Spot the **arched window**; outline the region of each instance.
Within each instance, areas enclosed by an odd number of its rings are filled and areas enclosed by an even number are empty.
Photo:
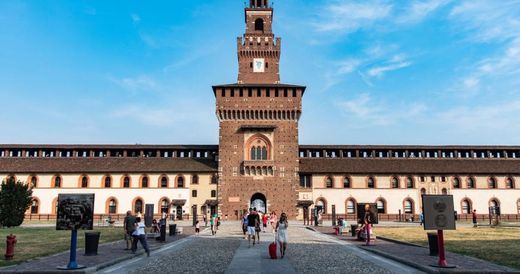
[[[348,199],[346,203],[346,213],[349,214],[355,214],[356,212],[356,201],[353,199]]]
[[[453,188],[458,189],[460,188],[460,178],[458,177],[454,177],[452,181],[453,187]]]
[[[38,177],[35,175],[31,175],[30,178],[30,184],[32,188],[36,188],[37,186],[38,181]]]
[[[494,198],[489,201],[489,206],[492,207],[500,207],[500,202],[496,199]]]
[[[211,184],[217,184],[218,183],[218,179],[216,175],[212,175],[211,180]]]
[[[141,188],[148,188],[149,186],[149,177],[147,175],[143,175],[141,179]]]
[[[442,188],[442,193],[443,195],[447,195],[447,189],[446,188]]]
[[[211,198],[215,198],[217,195],[216,194],[216,190],[211,190]]]
[[[475,187],[475,179],[472,177],[468,177],[467,180],[467,188],[470,189],[476,188]]]
[[[470,200],[468,199],[463,199],[461,202],[461,207],[462,213],[467,214],[471,214],[472,210],[472,205]]]
[[[111,186],[111,177],[109,176],[105,176],[104,181],[104,187],[106,188],[110,188]]]
[[[509,189],[513,189],[515,188],[515,184],[514,183],[513,178],[509,177],[507,177],[505,181],[505,187]]]
[[[319,213],[320,212],[322,214],[326,214],[327,209],[327,205],[325,200],[321,199],[318,199],[316,203],[316,207]]]
[[[180,176],[178,177],[177,178],[177,188],[184,188],[184,177]]]
[[[81,181],[81,188],[87,188],[88,186],[88,177],[86,176],[82,176]]]
[[[166,175],[162,175],[164,176],[161,176],[160,181],[160,187],[163,188],[167,188],[168,186],[168,177]]]
[[[108,203],[108,214],[116,214],[117,212],[117,201],[114,199],[110,199]]]
[[[170,203],[168,199],[164,198],[163,198],[160,203],[161,214],[162,213],[168,213],[169,209],[169,207]]]
[[[375,180],[374,178],[370,176],[370,177],[367,178],[367,187],[370,188],[375,188]]]
[[[426,189],[425,188],[421,188],[421,189],[420,193],[421,191],[421,195],[425,195],[426,193]]]
[[[259,31],[263,32],[264,30],[264,23],[263,19],[259,18],[255,20],[255,31]]]
[[[386,214],[386,201],[383,199],[381,198],[376,201],[378,213],[382,214]]]
[[[31,205],[31,209],[30,210],[31,214],[38,214],[39,212],[39,200],[37,198],[33,198]]]
[[[331,177],[329,176],[328,176],[325,178],[326,188],[333,188],[333,181]]]
[[[492,177],[491,177],[489,178],[488,179],[488,187],[491,189],[496,189],[497,187],[497,183],[496,178]]]
[[[391,187],[394,188],[399,188],[399,181],[397,177],[393,176],[391,179]]]
[[[346,188],[351,188],[351,186],[350,177],[346,176],[345,176],[343,180],[343,187]]]
[[[403,203],[404,213],[409,214],[414,214],[414,203],[412,199],[405,199]]]
[[[130,177],[128,176],[124,176],[123,179],[123,188],[129,188],[130,186]]]
[[[412,177],[408,176],[406,179],[406,187],[410,189],[411,189],[415,187],[414,185],[414,181]]]
[[[57,175],[56,177],[55,175],[54,182],[54,187],[56,188],[60,188],[62,183],[62,179],[61,176]]]
[[[197,197],[197,190],[192,190],[192,197]]]
[[[258,134],[250,138],[246,144],[246,151],[249,151],[249,155],[246,156],[250,158],[248,160],[256,161],[265,160],[270,160],[271,156],[270,157],[271,146],[269,141],[264,135]]]
[[[136,214],[141,213],[143,213],[143,201],[141,199],[137,199],[134,204],[134,211]]]
[[[193,175],[192,178],[192,184],[199,184],[199,179],[198,175]]]

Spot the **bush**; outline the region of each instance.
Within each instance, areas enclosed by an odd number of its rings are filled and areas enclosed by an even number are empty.
[[[3,226],[12,227],[21,225],[24,219],[24,215],[26,211],[30,206],[32,201],[32,191],[29,187],[29,185],[19,181],[15,181],[14,178],[10,178],[2,182],[0,192],[0,225]]]

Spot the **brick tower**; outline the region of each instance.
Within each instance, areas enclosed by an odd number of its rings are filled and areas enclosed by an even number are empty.
[[[301,100],[305,90],[304,86],[280,84],[279,67],[281,39],[275,37],[272,31],[273,11],[266,0],[251,0],[249,5],[245,10],[246,33],[237,39],[237,50],[239,65],[238,82],[235,84],[212,86],[216,99],[216,112],[219,122],[219,173],[218,198],[220,215],[228,215],[228,219],[234,219],[250,206],[256,207],[260,211],[276,211],[278,215],[283,211],[287,213],[289,217],[294,218],[298,212],[296,207],[298,195],[296,191],[298,184],[298,121],[301,114]]]

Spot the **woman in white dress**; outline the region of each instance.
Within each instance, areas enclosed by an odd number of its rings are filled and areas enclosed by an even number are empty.
[[[283,258],[285,254],[286,249],[288,240],[288,230],[287,232],[288,224],[287,217],[285,213],[282,213],[279,220],[276,225],[276,229],[277,237],[280,247],[281,258]]]

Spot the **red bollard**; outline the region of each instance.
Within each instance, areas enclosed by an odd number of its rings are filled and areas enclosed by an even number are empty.
[[[6,236],[6,251],[5,258],[6,260],[10,260],[13,258],[14,254],[14,245],[16,244],[17,240],[16,241],[16,236],[12,234]]]

